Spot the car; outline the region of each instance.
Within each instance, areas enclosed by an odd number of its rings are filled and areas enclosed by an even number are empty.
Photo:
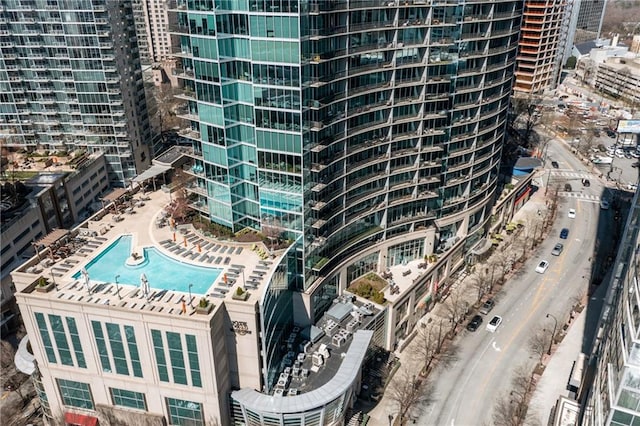
[[[486,327],[487,331],[491,332],[495,332],[501,323],[502,321],[502,317],[495,315],[487,325]]]
[[[640,162],[635,162],[630,165],[634,168],[638,168],[640,166]]]
[[[485,301],[479,311],[482,314],[487,314],[492,310],[495,305],[495,301],[492,299],[487,299],[489,300]]]
[[[475,315],[471,320],[466,326],[467,330],[473,332],[477,330],[482,323],[483,321],[482,317],[479,315]]]
[[[551,252],[551,254],[555,256],[559,256],[562,252],[564,247],[562,243],[557,243]]]
[[[570,184],[566,183],[564,186],[564,191],[567,192],[571,192],[572,190],[572,188]]]
[[[556,169],[559,168],[559,165],[557,161],[552,161],[551,163],[552,167]]]
[[[560,238],[563,239],[567,239],[569,234],[569,229],[567,228],[563,228],[560,233]]]
[[[584,187],[590,187],[590,181],[587,179],[582,179],[582,183]]]
[[[600,208],[603,210],[608,210],[610,206],[609,202],[606,200],[601,200],[600,203]]]
[[[544,274],[548,268],[549,266],[549,262],[545,260],[542,260],[538,265],[535,270],[535,272],[542,274]]]
[[[569,209],[568,213],[568,217],[573,219],[574,218],[576,217],[576,210],[574,209]]]

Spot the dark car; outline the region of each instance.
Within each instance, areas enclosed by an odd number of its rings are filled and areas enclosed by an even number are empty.
[[[482,323],[483,321],[482,317],[479,315],[475,315],[468,324],[466,328],[468,330],[472,332],[477,330]]]
[[[609,130],[608,132],[607,130],[607,135],[611,138],[615,138],[616,136],[616,132]]]
[[[590,187],[590,181],[587,179],[582,179],[582,183],[584,187]]]
[[[630,165],[634,168],[636,168],[640,167],[640,162],[635,162]]]
[[[551,163],[552,167],[557,169],[558,167],[559,169],[559,165],[556,161],[552,161]]]
[[[570,184],[566,183],[564,186],[564,191],[567,192],[571,192],[572,190],[572,188]]]
[[[569,234],[569,229],[567,228],[563,228],[560,233],[560,238],[563,239],[567,239]]]

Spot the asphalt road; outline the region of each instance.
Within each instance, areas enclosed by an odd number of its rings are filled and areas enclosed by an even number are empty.
[[[561,324],[568,314],[574,297],[587,291],[593,251],[598,235],[601,239],[607,234],[610,223],[610,211],[601,211],[598,199],[603,191],[603,183],[576,159],[558,141],[551,141],[548,154],[559,163],[559,168],[550,170],[546,175],[552,178],[571,173],[577,176],[588,176],[592,185],[587,188],[581,187],[580,177],[576,182],[579,196],[560,193],[559,212],[550,234],[520,271],[518,276],[508,282],[499,296],[496,306],[476,332],[464,331],[458,342],[455,360],[448,365],[435,371],[428,402],[416,424],[427,425],[471,425],[492,424],[492,413],[496,399],[502,396],[509,396],[514,369],[522,365],[533,366],[539,357],[529,350],[529,337],[541,328],[551,329],[554,325],[553,319],[546,317],[547,313],[555,316]],[[501,315],[503,322],[495,333],[488,332],[485,327],[493,315]],[[551,262],[548,270],[542,275],[534,272],[535,266],[543,259]],[[564,252],[558,257],[550,255],[553,246],[559,241],[564,242]],[[569,239],[559,240],[560,229],[565,227],[570,229]],[[571,207],[578,213],[575,219],[568,218],[567,213]]]

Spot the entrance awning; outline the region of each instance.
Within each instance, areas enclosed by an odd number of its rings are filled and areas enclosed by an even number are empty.
[[[93,416],[83,415],[83,414],[67,412],[64,416],[65,423],[68,425],[79,426],[96,426],[98,422],[98,418]]]
[[[167,171],[171,169],[171,166],[154,164],[151,167],[140,174],[133,179],[133,182],[140,183],[152,178]]]

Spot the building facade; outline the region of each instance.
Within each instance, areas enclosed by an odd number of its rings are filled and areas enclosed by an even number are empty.
[[[614,266],[596,338],[591,352],[588,379],[582,391],[583,396],[582,419],[581,424],[590,426],[603,425],[632,425],[640,421],[640,339],[640,299],[638,253],[640,222],[640,206],[637,192],[635,193]]]
[[[636,109],[640,106],[640,59],[635,55],[630,57],[623,57],[609,58],[602,62],[596,64],[595,88],[617,99],[624,101]]]
[[[568,19],[570,19],[571,3],[566,0],[527,0],[524,5],[518,54],[516,61],[516,65],[514,91],[526,94],[540,94],[546,90],[551,90],[556,87],[563,62],[562,58],[567,40]]]
[[[186,106],[182,136],[193,143],[194,208],[212,221],[237,231],[243,228],[275,229],[298,243],[297,289],[306,292],[305,303],[312,319],[321,315],[326,294],[339,294],[356,276],[418,259],[457,248],[460,253],[483,237],[495,190],[523,6],[519,1],[463,1],[447,2],[362,0],[343,2],[252,1],[200,2],[176,1],[173,35],[178,46],[179,78]]]
[[[599,39],[606,7],[606,0],[578,0],[574,6],[574,10],[577,10],[577,18],[575,22],[573,44],[577,44],[586,41]]]
[[[0,101],[0,136],[4,146],[30,150],[38,148],[51,151],[72,151],[85,148],[89,153],[103,152],[107,161],[109,181],[114,185],[125,186],[140,171],[149,165],[153,137],[149,125],[132,6],[130,0],[80,0],[51,2],[42,0],[6,0],[0,6],[0,86],[2,90]]]

